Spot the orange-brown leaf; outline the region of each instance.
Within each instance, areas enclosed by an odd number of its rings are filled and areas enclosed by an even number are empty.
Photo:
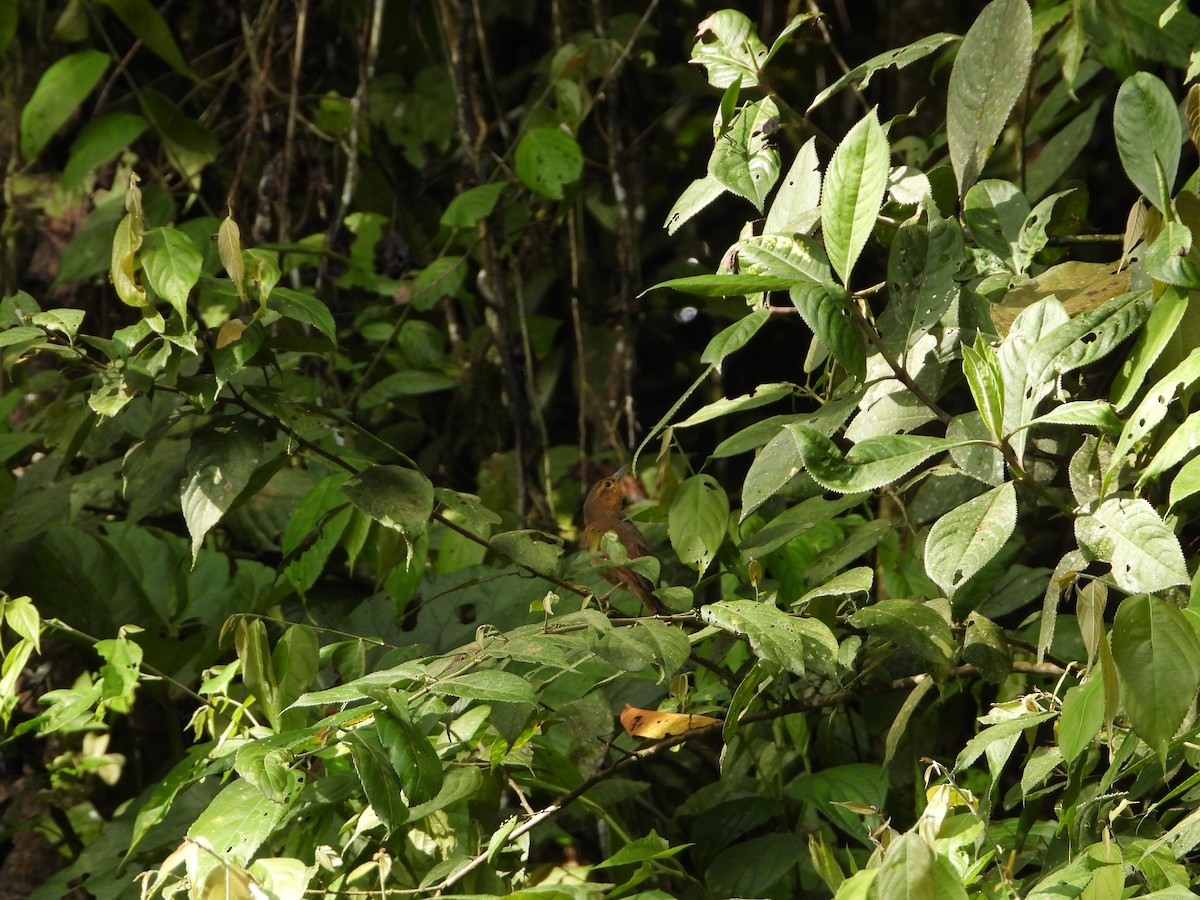
[[[620,716],[621,724],[630,736],[654,740],[721,723],[721,719],[700,715],[663,712],[638,708],[627,704]]]

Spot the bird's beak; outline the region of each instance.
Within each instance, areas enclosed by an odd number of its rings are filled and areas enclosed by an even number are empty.
[[[618,481],[624,477],[629,471],[629,465],[622,465],[617,471],[613,473],[612,477]]]

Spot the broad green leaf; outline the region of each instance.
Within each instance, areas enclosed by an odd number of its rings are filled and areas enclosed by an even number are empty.
[[[1167,211],[1170,195],[1164,195],[1159,182],[1158,167],[1165,177],[1167,191],[1171,189],[1178,170],[1183,134],[1177,105],[1168,88],[1159,78],[1147,72],[1138,72],[1125,80],[1118,92],[1114,108],[1114,129],[1117,148],[1127,175],[1136,188],[1160,211]]]
[[[1122,421],[1116,414],[1111,404],[1101,400],[1067,402],[1032,420],[1029,424],[1033,426],[1044,424],[1095,426],[1103,431],[1116,432],[1122,427]]]
[[[997,685],[1009,675],[1012,669],[1012,650],[1002,630],[994,621],[974,611],[968,618],[963,644],[963,659],[976,667],[987,681]]]
[[[839,805],[847,802],[881,811],[887,807],[888,783],[887,773],[877,765],[854,762],[838,765],[831,765],[801,775],[785,787],[786,793],[810,805],[816,813],[835,824],[864,845],[869,844],[869,838],[861,814]]]
[[[1195,698],[1200,682],[1200,639],[1182,611],[1170,604],[1145,594],[1128,597],[1119,607],[1112,628],[1112,655],[1120,681],[1122,703],[1136,732],[1158,755],[1165,765],[1167,746],[1182,723]]]
[[[806,116],[835,93],[852,84],[857,84],[861,90],[868,87],[873,75],[880,70],[892,67],[901,69],[931,54],[949,43],[960,40],[958,35],[946,33],[937,33],[920,39],[903,47],[886,51],[851,69],[816,95],[806,111]]]
[[[770,313],[766,310],[754,310],[724,329],[711,339],[701,355],[701,362],[712,366],[719,372],[725,358],[745,346],[770,319]]]
[[[427,311],[433,309],[442,298],[454,296],[462,286],[467,270],[466,261],[459,255],[446,255],[438,258],[416,273],[412,283],[412,289],[409,302],[419,311]]]
[[[914,830],[896,837],[890,844],[878,869],[875,884],[880,898],[926,898],[933,900],[965,900],[968,896],[961,876],[948,859],[941,857],[926,839]]]
[[[1105,477],[1106,486],[1123,463],[1125,456],[1140,442],[1155,431],[1181,392],[1190,388],[1200,377],[1200,347],[1193,350],[1183,361],[1154,385],[1129,417],[1121,434]]]
[[[878,322],[879,331],[885,345],[894,353],[904,354],[944,316],[958,296],[959,288],[955,276],[962,262],[963,246],[962,230],[955,219],[934,216],[927,225],[914,218],[904,222],[894,238],[889,255],[887,276],[889,302]]]
[[[805,426],[786,426],[796,443],[805,468],[817,482],[827,489],[841,493],[852,493],[874,490],[902,477],[924,461],[955,446],[955,442],[940,438],[904,435],[892,435],[867,439],[858,443],[844,457],[836,444],[815,429]]]
[[[191,290],[199,280],[203,258],[189,237],[174,228],[165,226],[147,231],[144,238],[144,245],[140,257],[147,281],[156,293],[170,304],[184,322],[188,321],[187,304]]]
[[[672,496],[668,519],[668,531],[672,546],[683,563],[703,573],[711,564],[725,538],[729,515],[729,501],[724,491],[711,475],[697,475],[683,481]]]
[[[1200,491],[1200,457],[1195,457],[1183,466],[1172,482],[1169,497],[1170,506],[1175,506],[1187,498]]]
[[[20,115],[20,148],[22,158],[28,162],[38,155],[99,82],[108,68],[110,61],[108,54],[98,50],[83,50],[58,60],[45,69]]]
[[[223,864],[246,865],[292,809],[299,792],[299,782],[292,788],[285,802],[277,802],[268,798],[257,788],[241,778],[229,782],[187,829],[187,837],[193,840],[202,839],[222,850],[219,858],[213,854],[198,855],[197,877],[202,881],[210,871]]]
[[[439,694],[466,699],[535,704],[537,700],[533,685],[526,679],[508,672],[497,670],[471,672],[439,682],[430,686],[430,690]]]
[[[860,628],[891,642],[939,667],[952,665],[955,653],[955,641],[948,621],[934,608],[912,600],[891,599],[878,602],[857,611],[850,620],[853,627]]]
[[[440,220],[440,224],[451,227],[472,228],[492,213],[506,185],[504,182],[495,182],[470,188],[455,197],[447,207]]]
[[[286,317],[312,326],[332,342],[336,344],[336,325],[331,312],[323,301],[306,292],[276,285],[271,291],[268,301],[268,307]]]
[[[810,138],[800,149],[782,181],[769,209],[763,234],[784,234],[807,233],[811,231],[816,219],[814,213],[820,205],[821,176],[814,138]]]
[[[1110,393],[1113,405],[1118,410],[1124,410],[1136,397],[1153,365],[1174,336],[1189,306],[1189,294],[1169,285],[1155,301],[1149,316],[1134,346],[1125,362],[1117,372]]]
[[[997,179],[986,179],[973,185],[967,192],[963,202],[963,217],[971,231],[975,243],[994,254],[1016,274],[1025,270],[1018,261],[1017,246],[1021,231],[1031,211],[1028,201],[1016,186],[1009,182]]]
[[[981,333],[977,333],[974,347],[962,346],[963,368],[973,398],[984,423],[995,440],[999,441],[1003,436],[1004,406],[1004,386],[998,357],[993,349],[989,346]]]
[[[129,30],[153,53],[178,72],[198,81],[197,75],[187,65],[166,22],[161,14],[149,0],[102,0],[105,6],[112,10]]]
[[[110,112],[99,116],[84,127],[72,147],[71,153],[62,173],[62,185],[68,189],[74,189],[80,186],[88,174],[97,167],[107,162],[124,150],[146,131],[148,124],[142,116],[125,112]]]
[[[249,483],[262,455],[264,446],[262,435],[253,425],[240,419],[224,418],[216,420],[194,433],[185,461],[185,476],[181,489],[182,511],[190,534],[193,566],[198,558],[203,538],[221,519]]]
[[[727,128],[718,135],[707,168],[708,173],[728,190],[752,202],[759,211],[763,212],[765,199],[779,178],[780,162],[778,151],[771,145],[771,136],[780,112],[770,97],[750,102],[739,111]]]
[[[1099,113],[1104,104],[1101,100],[1097,100],[1081,113],[1074,116],[1042,146],[1037,156],[1028,163],[1025,182],[1027,196],[1032,202],[1046,194],[1067,172],[1090,142]]]
[[[709,16],[700,23],[697,29],[698,40],[691,49],[691,62],[702,66],[706,71],[709,84],[722,90],[739,81],[744,88],[757,86],[757,72],[767,56],[768,50],[757,34],[751,19],[737,10],[725,9]]]
[[[951,598],[960,586],[979,571],[998,554],[1011,535],[1016,523],[1017,514],[1016,491],[1011,481],[963,504],[943,516],[933,525],[925,545],[925,568],[931,577]]]
[[[802,235],[764,234],[743,239],[733,247],[737,255],[740,274],[775,276],[788,279],[792,284],[805,284],[812,281],[820,282],[829,279],[831,272],[828,257],[819,243]]]
[[[204,124],[189,116],[167,96],[153,89],[143,88],[138,95],[143,114],[151,121],[162,141],[162,145],[172,166],[182,175],[192,190],[198,190],[201,182],[200,174],[205,167],[217,158],[220,148],[216,136]]]
[[[1070,195],[1075,190],[1071,188],[1054,194],[1041,200],[1028,214],[1019,231],[1017,238],[1014,257],[1016,272],[1025,272],[1032,264],[1036,255],[1044,249],[1049,241],[1047,231],[1054,209],[1058,201]]]
[[[850,595],[858,593],[868,594],[874,579],[874,571],[868,566],[859,566],[836,575],[819,586],[810,590],[792,603],[793,608],[802,607],[810,601],[820,597]]]
[[[852,301],[841,286],[831,280],[822,284],[810,283],[797,285],[788,292],[794,306],[814,334],[832,353],[848,374],[860,382],[866,378],[866,341],[848,308]]]
[[[1058,726],[1058,741],[1065,762],[1070,765],[1090,744],[1103,725],[1105,708],[1103,681],[1096,672],[1086,682],[1068,689],[1064,696]]]
[[[884,767],[888,766],[894,757],[897,749],[913,715],[924,699],[927,694],[938,686],[933,679],[926,678],[919,681],[905,699],[889,727],[885,740]]]
[[[583,171],[583,157],[581,149],[574,137],[559,128],[551,127],[537,127],[527,132],[518,143],[514,159],[515,169],[522,182],[537,194],[552,200],[563,200],[565,187],[578,181]]]
[[[443,781],[443,766],[428,737],[420,732],[408,718],[397,708],[401,704],[395,704],[392,709],[379,711],[374,715],[380,741],[387,753],[393,769],[398,777],[409,806],[429,802],[441,789]]]
[[[47,310],[34,313],[29,317],[29,321],[40,328],[49,331],[55,331],[65,335],[73,344],[85,315],[85,311],[81,309],[70,309],[64,308]],[[23,333],[23,329],[17,328],[3,334],[8,335],[15,331],[19,334]]]
[[[1095,511],[1075,519],[1075,532],[1081,548],[1092,559],[1110,563],[1114,580],[1119,588],[1127,593],[1154,592],[1176,585],[1187,584],[1190,580],[1178,539],[1148,502],[1142,499],[1111,498],[1101,503]]]
[[[1018,99],[1025,90],[1033,54],[1031,13],[1026,0],[992,0],[973,23],[960,46],[950,77],[947,105],[947,137],[952,164],[959,187],[959,197],[964,196],[978,178]]]
[[[882,205],[890,165],[888,141],[879,123],[876,112],[872,111],[852,128],[836,149],[827,169],[822,194],[822,228],[826,249],[834,269],[844,285],[848,286],[852,270],[875,226],[875,220]]]
[[[379,819],[389,830],[397,828],[407,820],[408,812],[402,793],[402,786],[397,775],[374,727],[368,727],[346,734],[342,741],[349,745],[354,766],[366,797]]]
[[[386,527],[396,530],[411,539],[424,532],[433,510],[433,486],[423,474],[415,470],[388,465],[378,465],[365,468],[345,482],[341,489],[355,506],[368,516]]]
[[[1169,220],[1144,254],[1145,273],[1156,281],[1169,285],[1190,290],[1200,290],[1200,270],[1193,258],[1194,236],[1192,230],[1184,223]]]
[[[774,833],[753,837],[724,848],[713,858],[707,874],[706,883],[713,896],[728,897],[754,897],[775,896],[772,886],[778,884],[800,862],[803,846],[794,834]],[[661,900],[656,894],[653,900]]]
[[[694,180],[683,192],[669,212],[664,224],[669,235],[673,235],[681,226],[726,192],[726,188],[712,174],[707,174],[702,178]]]
[[[700,614],[703,621],[729,633],[744,635],[758,658],[801,676],[808,666],[821,673],[830,674],[836,670],[838,644],[830,629],[817,619],[788,615],[770,603],[748,600],[724,600],[701,607]]]

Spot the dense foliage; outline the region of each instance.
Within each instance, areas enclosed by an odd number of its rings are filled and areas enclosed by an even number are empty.
[[[1187,896],[1200,874],[1200,598],[1192,585],[1190,513],[1200,501],[1198,320],[1200,205],[1200,17],[1167,0],[991,0],[966,22],[856,56],[840,7],[770,23],[725,9],[698,23],[688,69],[673,39],[695,24],[693,10],[522,5],[349,3],[188,6],[169,20],[144,1],[73,2],[52,22],[40,4],[0,6],[10,139],[0,329],[3,375],[0,492],[0,719],[4,724],[6,879],[33,878],[37,897],[196,896],[898,897]],[[626,462],[623,489],[655,555],[626,560],[620,541],[580,548],[576,515],[584,487]],[[603,592],[605,566],[648,576],[669,615],[647,616],[630,594]]]

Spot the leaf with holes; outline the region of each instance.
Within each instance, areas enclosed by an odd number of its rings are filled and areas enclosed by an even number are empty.
[[[965,503],[940,518],[932,528],[925,544],[925,567],[931,578],[951,597],[960,587],[998,554],[1013,532],[1017,516],[1016,491],[1011,481]]]
[[[780,176],[780,161],[778,152],[771,144],[771,136],[778,124],[779,110],[769,97],[758,101],[749,102],[735,115],[730,125],[719,134],[708,163],[708,172],[728,190],[751,201],[761,213],[764,208],[765,199]]]
[[[1179,541],[1147,501],[1129,498],[1110,498],[1102,503],[1093,513],[1076,518],[1075,531],[1081,549],[1092,559],[1110,563],[1114,580],[1119,588],[1127,593],[1153,592],[1177,585],[1187,584],[1190,579]]]

